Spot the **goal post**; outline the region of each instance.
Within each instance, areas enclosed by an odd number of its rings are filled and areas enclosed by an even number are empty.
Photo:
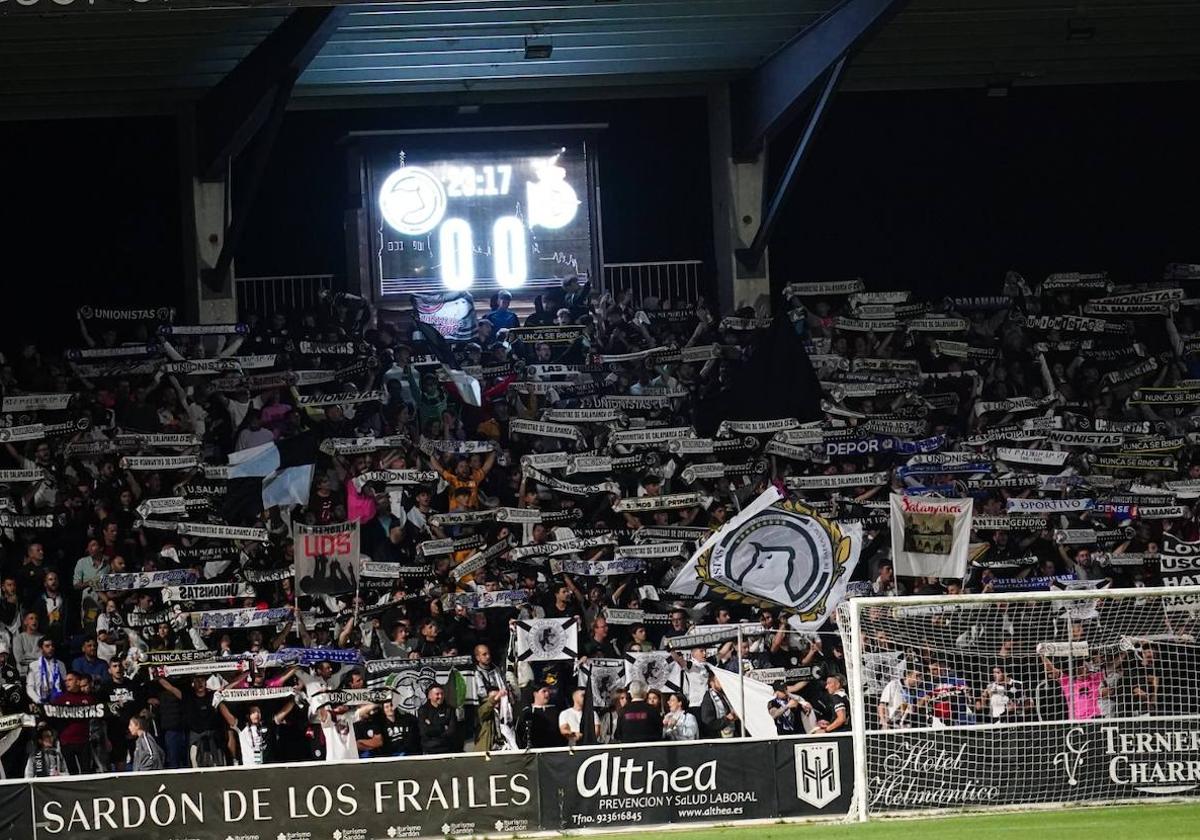
[[[1200,585],[1133,589],[1094,589],[996,594],[848,599],[839,606],[837,619],[845,653],[852,722],[857,820],[885,814],[1107,802],[1200,796]]]

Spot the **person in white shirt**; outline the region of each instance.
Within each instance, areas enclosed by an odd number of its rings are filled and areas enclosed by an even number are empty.
[[[699,738],[699,724],[695,716],[688,711],[685,698],[680,693],[672,693],[667,696],[667,713],[663,718],[663,731],[664,739],[674,741],[695,740]]]
[[[5,442],[5,447],[14,460],[21,464],[21,468],[28,470],[40,469],[50,471],[53,467],[53,457],[51,443],[43,440],[34,445],[34,459],[27,458],[10,443]],[[31,500],[34,510],[40,512],[52,510],[57,506],[58,482],[48,476],[35,484]]]
[[[296,676],[303,686],[309,708],[309,722],[317,722],[319,717],[320,700],[317,695],[333,690],[335,683],[334,679],[335,671],[332,661],[322,661],[315,664],[309,673],[298,669]]]
[[[42,633],[39,627],[39,617],[35,611],[30,610],[25,612],[22,618],[22,632],[13,635],[11,641],[11,652],[21,675],[25,676],[28,672],[30,664],[36,660],[41,652],[41,645]]]
[[[26,681],[27,694],[35,704],[44,705],[65,690],[64,681],[67,671],[63,663],[55,658],[55,645],[53,639],[43,638],[41,642],[41,655],[30,664]]]
[[[325,741],[325,761],[356,759],[360,757],[354,724],[373,710],[373,706],[366,705],[349,708],[343,707],[334,708],[327,705],[318,710],[317,716]]]
[[[260,412],[256,409],[251,409],[246,416],[246,424],[237,435],[235,449],[239,451],[274,441],[274,435],[272,431],[262,427],[260,420]]]
[[[101,577],[108,573],[108,564],[103,552],[102,544],[97,540],[93,539],[88,541],[85,556],[80,558],[75,565],[72,577],[72,582],[75,589],[80,591],[81,597],[84,601],[95,601],[94,586]]]
[[[276,713],[268,718],[263,715],[261,707],[256,704],[249,707],[244,726],[237,727],[235,718],[233,726],[237,734],[241,764],[245,766],[260,765],[273,762],[276,745],[276,740],[278,727],[293,709],[295,704],[294,699],[289,699]],[[231,715],[222,704],[221,709],[228,723]]]
[[[560,732],[567,741],[569,746],[575,746],[582,736],[582,729],[583,711],[586,689],[577,687],[572,693],[572,707],[564,710],[559,715],[558,722]],[[592,725],[597,739],[600,731],[599,720],[593,710],[592,715]]]
[[[674,657],[681,670],[683,690],[689,708],[699,708],[708,690],[708,682],[709,664],[706,654],[706,649],[702,646],[692,648],[688,659],[684,659],[682,655],[676,652]]]
[[[909,668],[902,677],[897,677],[888,682],[881,694],[877,709],[877,720],[882,729],[909,728],[912,724],[910,718],[912,711],[913,693],[919,684],[920,678],[919,672]]]
[[[1017,715],[1021,701],[1022,683],[1009,677],[1000,665],[992,668],[992,681],[986,687],[976,705],[977,710],[982,711],[986,705],[993,723],[1011,719]]]

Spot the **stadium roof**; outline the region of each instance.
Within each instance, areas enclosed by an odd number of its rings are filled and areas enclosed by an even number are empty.
[[[441,94],[448,101],[485,101],[489,98],[547,96],[547,89],[614,94],[620,89],[645,93],[737,77],[754,68],[837,5],[837,0],[412,0],[376,3],[330,0],[349,8],[296,84],[290,107],[391,104],[409,95]],[[842,89],[861,90],[1194,79],[1200,78],[1200,4],[1190,0],[1067,2],[1060,0],[912,0],[851,59]],[[0,118],[172,111],[180,102],[194,100],[222,79],[297,7],[327,3],[218,0],[0,0]]]

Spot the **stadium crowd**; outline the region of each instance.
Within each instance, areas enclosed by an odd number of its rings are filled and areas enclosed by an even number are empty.
[[[1103,274],[1054,275],[1035,287],[1011,273],[998,294],[924,302],[905,292],[867,293],[858,281],[789,285],[781,311],[798,370],[810,360],[820,384],[810,417],[731,421],[777,327],[750,308],[721,318],[709,305],[607,295],[572,277],[544,295],[522,323],[501,291],[469,341],[441,344],[407,315],[398,321],[349,295],[329,295],[315,311],[249,316],[243,328],[179,328],[159,310],[80,309],[81,346],[71,349],[27,345],[3,361],[2,580],[0,587],[0,747],[9,777],[549,746],[741,736],[745,709],[722,684],[748,673],[770,687],[769,713],[780,733],[847,729],[853,717],[845,691],[845,656],[835,623],[797,631],[780,605],[735,603],[707,590],[686,564],[696,545],[771,484],[786,488],[823,517],[862,523],[866,536],[848,594],[891,595],[1011,591],[1074,583],[1157,584],[1163,532],[1195,540],[1200,459],[1193,459],[1200,333],[1185,285],[1200,275],[1184,270],[1163,283],[1123,287]],[[884,728],[1049,714],[1031,690],[1039,679],[1062,677],[1063,659],[1016,647],[1015,615],[920,614],[916,630],[882,620],[869,648],[887,666],[871,684],[866,719]],[[891,566],[887,506],[891,491],[975,497],[971,569],[963,580],[900,578]],[[1076,717],[1109,713],[1069,693],[1087,685],[1124,714],[1152,711],[1171,694],[1150,646],[1124,646],[1080,663],[1062,689]],[[351,590],[306,590],[292,578],[294,524],[329,526],[356,521],[365,565]],[[300,497],[234,494],[228,464],[298,446],[316,444]],[[555,659],[522,656],[519,623],[576,618],[577,642]],[[659,650],[664,668],[642,673],[627,668]],[[765,382],[763,405],[802,380]],[[601,686],[597,662],[622,671]],[[969,650],[950,664],[934,650]],[[1025,615],[1045,624],[1050,639],[1059,618]],[[1045,512],[1013,500],[1052,500]]]

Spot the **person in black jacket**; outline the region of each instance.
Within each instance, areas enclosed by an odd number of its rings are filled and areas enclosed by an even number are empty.
[[[645,683],[637,680],[631,682],[628,689],[630,701],[618,714],[614,735],[614,743],[639,743],[661,741],[663,733],[661,713],[646,701],[647,687]]]
[[[700,712],[700,726],[702,738],[736,737],[740,730],[740,721],[721,685],[715,671],[710,670],[707,690],[701,703]]]
[[[446,704],[443,686],[433,684],[427,690],[427,701],[419,707],[417,714],[419,739],[422,754],[439,754],[459,752],[461,747],[455,710]]]
[[[523,710],[517,722],[516,731],[518,746],[522,749],[556,747],[566,746],[566,742],[558,727],[558,708],[550,704],[551,690],[550,685],[542,684],[535,689],[532,696],[532,704]]]

